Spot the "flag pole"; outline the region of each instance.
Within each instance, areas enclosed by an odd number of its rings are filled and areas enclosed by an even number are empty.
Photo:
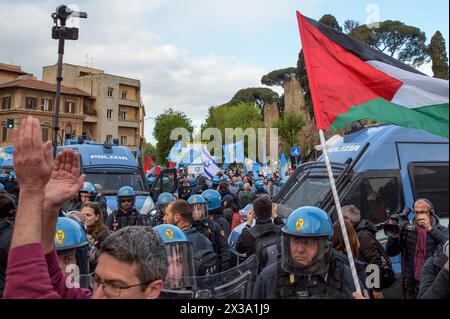
[[[352,252],[344,219],[342,212],[340,203],[330,162],[326,145],[324,134],[322,129],[320,129],[319,132],[322,150],[328,173],[331,187],[335,203],[336,210],[338,214],[340,226],[344,240],[346,251],[350,265],[352,276],[356,290],[356,292],[361,293],[361,289]]]

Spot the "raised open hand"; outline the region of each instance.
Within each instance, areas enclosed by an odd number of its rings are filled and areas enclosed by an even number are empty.
[[[45,199],[50,206],[60,206],[66,201],[74,197],[83,186],[85,175],[80,175],[80,160],[79,155],[70,149],[66,148],[56,156],[50,179],[45,188]]]
[[[14,169],[17,179],[22,190],[31,191],[42,191],[50,178],[53,164],[51,142],[43,144],[39,120],[30,116],[21,122],[20,127],[14,130],[14,136],[13,141],[14,145],[13,154]]]

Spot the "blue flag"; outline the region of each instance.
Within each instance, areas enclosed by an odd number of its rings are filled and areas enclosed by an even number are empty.
[[[223,149],[225,160],[224,158],[224,163],[243,163],[244,161],[244,143],[242,140],[238,141],[239,142],[223,145]]]
[[[286,176],[288,176],[289,172],[288,171],[288,164],[287,159],[284,152],[281,155],[279,166],[279,172],[280,178],[282,178]]]

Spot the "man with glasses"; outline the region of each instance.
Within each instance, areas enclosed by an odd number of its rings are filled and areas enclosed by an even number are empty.
[[[104,241],[94,276],[94,291],[76,288],[68,284],[68,279],[60,268],[55,248],[55,240],[66,241],[66,233],[56,233],[58,212],[62,203],[76,195],[83,185],[85,176],[80,176],[80,157],[68,148],[59,153],[53,162],[51,143],[42,144],[40,122],[30,116],[22,121],[20,128],[14,131],[14,165],[23,195],[19,199],[14,232],[12,238],[7,270],[4,298],[34,299],[38,298],[67,299],[110,298],[157,298],[162,288],[163,281],[167,274],[167,256],[162,239],[149,227],[127,227],[113,233]]]
[[[135,202],[136,196],[134,191],[132,187],[128,186],[124,186],[119,189],[117,196],[118,209],[111,214],[106,221],[106,225],[110,230],[115,231],[127,226],[142,226],[149,225],[150,221],[145,215],[141,214],[136,210],[135,206]]]
[[[395,256],[402,253],[402,280],[405,299],[416,299],[420,285],[420,281],[421,275],[425,261],[434,254],[438,246],[448,240],[448,232],[447,228],[441,225],[431,202],[423,197],[415,201],[414,206],[414,217],[411,227],[404,227],[397,236],[390,236],[386,245],[386,251],[389,256]],[[393,224],[394,220],[389,220],[389,224]]]

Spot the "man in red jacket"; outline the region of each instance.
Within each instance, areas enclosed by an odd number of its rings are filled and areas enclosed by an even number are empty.
[[[66,278],[59,265],[54,246],[54,240],[57,218],[61,204],[75,195],[83,185],[84,176],[80,176],[80,157],[68,148],[59,153],[53,163],[51,143],[43,145],[39,121],[31,116],[21,122],[20,128],[14,130],[14,167],[21,189],[15,224],[8,261],[4,298],[48,298],[61,299],[114,298],[146,298],[151,299],[159,296],[167,270],[167,257],[162,239],[149,227],[129,227],[115,233],[105,240],[93,277],[94,293],[87,289],[71,288],[66,283]]]

